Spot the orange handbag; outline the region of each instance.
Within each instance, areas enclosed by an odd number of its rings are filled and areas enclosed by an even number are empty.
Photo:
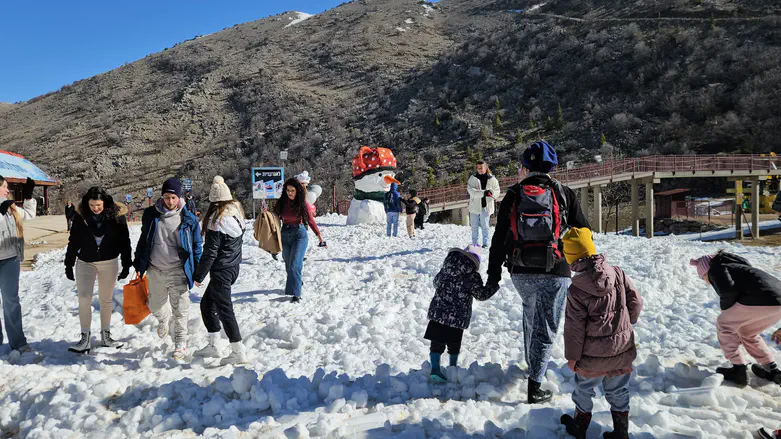
[[[123,309],[125,324],[138,324],[151,313],[147,305],[147,301],[149,292],[148,284],[148,280],[146,276],[142,278],[136,273],[136,278],[130,281],[123,289]]]

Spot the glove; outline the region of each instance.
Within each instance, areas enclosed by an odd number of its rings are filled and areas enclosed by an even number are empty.
[[[489,290],[493,293],[497,292],[500,288],[499,284],[494,282],[491,282],[489,281],[486,286]]]
[[[126,279],[129,275],[130,267],[123,267],[118,277],[118,280],[122,280]]]
[[[1,203],[0,204],[0,215],[5,215],[13,204],[14,204],[14,200],[8,200]]]
[[[25,200],[30,199],[33,197],[33,192],[35,187],[35,183],[32,179],[28,177],[24,186],[23,187],[23,196]]]
[[[323,241],[318,244],[318,247],[327,247],[327,245],[326,241]]]
[[[71,281],[75,281],[74,273],[73,271],[73,267],[71,266],[66,266],[65,270],[66,276],[67,279]]]
[[[491,191],[489,190],[485,190],[487,191],[484,191],[486,197],[493,197],[493,195]]]

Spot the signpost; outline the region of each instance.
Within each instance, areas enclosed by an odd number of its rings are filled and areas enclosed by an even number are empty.
[[[125,199],[127,206],[127,210],[126,219],[129,223],[130,221],[130,213],[132,209],[131,203],[132,201],[132,196],[131,194],[127,194],[125,195]]]
[[[253,208],[253,219],[255,216],[255,200],[278,199],[282,196],[284,185],[284,168],[280,167],[264,167],[262,168],[252,168]]]
[[[191,192],[192,190],[192,180],[189,178],[185,178],[182,183],[183,183],[183,186],[186,192]]]
[[[152,206],[153,190],[154,189],[150,187],[148,188],[147,189],[147,194],[148,202],[149,206]]]

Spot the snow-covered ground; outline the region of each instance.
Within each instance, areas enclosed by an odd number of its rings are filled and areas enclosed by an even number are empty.
[[[304,302],[292,305],[282,294],[284,275],[282,264],[259,250],[248,232],[240,278],[233,291],[236,312],[250,359],[248,366],[236,368],[199,360],[180,363],[171,359],[172,342],[158,340],[153,316],[137,327],[121,324],[121,286],[116,289],[112,332],[127,344],[120,350],[98,349],[88,356],[69,353],[66,348],[79,337],[75,285],[63,277],[64,249],[42,255],[34,271],[22,274],[20,291],[27,337],[43,358],[10,355],[7,344],[0,349],[0,436],[35,438],[189,437],[201,434],[207,437],[497,437],[534,438],[567,437],[557,419],[571,410],[572,375],[565,366],[562,339],[557,342],[546,385],[558,393],[550,405],[526,405],[525,364],[522,358],[522,303],[505,273],[500,292],[487,302],[475,302],[472,325],[466,333],[458,370],[449,369],[450,384],[436,385],[427,383],[428,342],[423,339],[428,305],[433,293],[432,281],[449,247],[467,245],[471,231],[461,226],[429,225],[416,240],[384,237],[384,226],[346,226],[344,217],[319,218],[330,249],[311,249],[304,268]],[[781,387],[752,377],[751,386],[743,390],[722,383],[712,370],[725,362],[717,344],[715,321],[719,311],[715,293],[698,279],[688,264],[689,258],[724,247],[714,243],[599,235],[596,244],[611,262],[625,269],[645,299],[645,308],[636,329],[639,352],[632,389],[631,430],[636,438],[746,438],[759,426],[781,427]],[[768,271],[781,274],[781,249],[726,245]],[[197,306],[204,288],[193,290],[189,325],[191,349],[203,346],[206,332]],[[608,404],[599,398],[588,438],[599,437],[611,424]],[[96,296],[92,328],[99,328]]]

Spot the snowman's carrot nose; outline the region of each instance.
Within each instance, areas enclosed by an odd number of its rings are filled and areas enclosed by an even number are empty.
[[[388,184],[394,183],[401,184],[400,181],[399,181],[392,176],[390,175],[386,175],[384,178],[385,183]]]

